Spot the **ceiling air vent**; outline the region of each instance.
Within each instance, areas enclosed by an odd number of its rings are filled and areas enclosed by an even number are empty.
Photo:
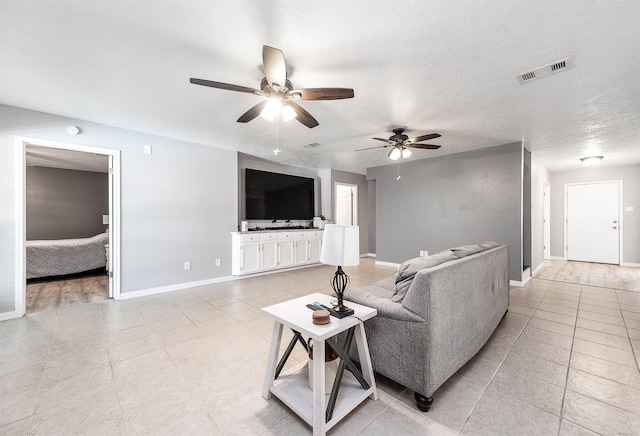
[[[571,68],[572,66],[572,59],[573,58],[569,57],[534,69],[517,75],[516,77],[521,84],[546,77],[554,73],[562,72]]]
[[[312,143],[302,146],[304,147],[307,148],[314,148],[319,146],[322,145],[316,142]]]

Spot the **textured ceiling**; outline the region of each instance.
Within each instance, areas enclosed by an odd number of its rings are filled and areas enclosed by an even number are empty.
[[[0,102],[7,104],[235,150],[289,165],[310,168],[331,168],[364,173],[367,167],[390,164],[384,149],[356,152],[352,150],[380,145],[370,137],[389,137],[391,127],[406,126],[411,136],[438,131],[443,137],[430,142],[442,145],[440,151],[416,150],[410,159],[420,159],[523,140],[551,171],[580,168],[579,157],[596,154],[605,155],[602,166],[640,163],[640,1],[554,0],[514,1],[510,0],[302,1],[72,1],[2,0]],[[258,96],[190,85],[190,76],[259,88],[261,77],[261,48],[264,43],[284,50],[294,87],[352,87],[356,91],[354,100],[301,102],[321,125],[311,130],[294,121],[278,125],[277,145],[282,151],[277,157],[271,152],[276,146],[276,125],[259,118],[245,125],[234,122],[243,112],[260,101]],[[522,85],[516,80],[516,74],[571,56],[573,69]]]

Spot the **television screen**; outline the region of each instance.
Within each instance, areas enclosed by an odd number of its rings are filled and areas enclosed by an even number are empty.
[[[246,169],[245,192],[246,220],[257,219],[283,220],[292,219],[297,220],[310,219],[314,218],[314,178],[309,178],[250,169]]]

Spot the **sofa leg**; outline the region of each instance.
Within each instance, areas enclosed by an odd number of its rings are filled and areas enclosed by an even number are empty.
[[[422,411],[423,412],[427,412],[431,409],[430,408],[433,403],[433,397],[427,397],[416,392],[415,391],[414,396],[414,397],[416,401],[418,409]]]

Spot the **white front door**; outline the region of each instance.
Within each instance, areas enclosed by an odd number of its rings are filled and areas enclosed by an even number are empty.
[[[619,249],[620,229],[619,216],[620,186],[619,182],[602,182],[583,184],[567,185],[567,260],[573,260],[603,263],[619,264]]]
[[[550,185],[545,181],[543,192],[544,199],[543,204],[543,258],[546,259],[550,259],[550,240],[551,242],[550,233]]]

